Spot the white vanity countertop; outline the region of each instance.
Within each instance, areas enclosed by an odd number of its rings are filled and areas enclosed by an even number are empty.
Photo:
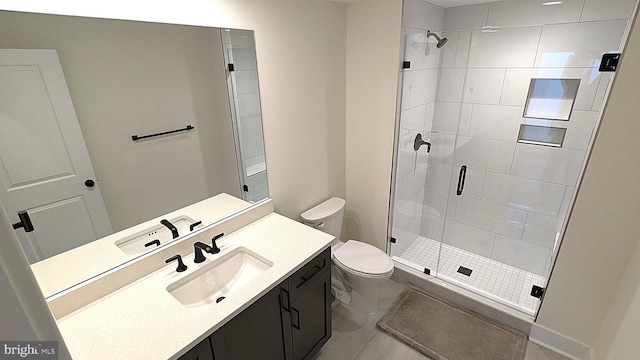
[[[333,237],[273,212],[259,220],[219,240],[218,245],[222,251],[216,255],[206,254],[207,260],[200,264],[193,263],[193,253],[183,259],[188,269],[180,274],[175,271],[176,264],[172,263],[117,291],[58,320],[58,326],[74,359],[176,359],[297,270],[305,263],[328,247]],[[273,262],[273,266],[240,289],[228,295],[225,300],[204,310],[187,309],[166,290],[167,286],[184,277],[238,247],[244,247]],[[210,242],[195,237],[191,241]]]
[[[207,225],[212,223],[251,206],[250,203],[227,194],[223,193],[183,208],[96,240],[39,262],[32,264],[32,269],[42,291],[46,298],[60,291],[121,264],[134,258],[125,253],[115,245],[116,241],[148,228],[158,225],[163,218],[173,218],[183,215],[188,216]]]

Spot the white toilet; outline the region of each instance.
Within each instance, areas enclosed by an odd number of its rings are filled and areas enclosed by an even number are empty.
[[[340,240],[344,211],[345,199],[334,197],[308,210],[301,214],[304,223],[336,237],[336,240],[331,244],[333,264],[333,278],[332,284],[337,293],[344,290],[349,291],[350,299],[345,301],[344,297],[336,296],[348,306],[352,311],[370,313],[376,311],[378,306],[377,300],[378,286],[390,279],[394,269],[393,262],[387,254],[379,249],[366,243],[354,240],[350,240],[344,243]]]

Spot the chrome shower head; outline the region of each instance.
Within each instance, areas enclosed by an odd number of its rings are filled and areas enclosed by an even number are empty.
[[[433,36],[437,41],[436,47],[439,49],[444,46],[447,42],[449,40],[445,37],[441,38],[439,36],[432,32],[428,30],[427,33],[427,38],[431,36]]]

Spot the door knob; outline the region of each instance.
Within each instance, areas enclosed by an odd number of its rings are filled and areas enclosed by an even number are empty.
[[[89,179],[84,182],[84,184],[85,186],[91,188],[95,186],[95,181],[91,179]]]

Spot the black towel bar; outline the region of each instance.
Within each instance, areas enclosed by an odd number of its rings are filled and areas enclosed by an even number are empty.
[[[132,135],[132,140],[135,141],[140,140],[146,138],[154,137],[168,134],[180,132],[195,129],[192,125],[188,125],[184,128],[174,130],[157,133],[146,135],[140,136],[136,135]]]

